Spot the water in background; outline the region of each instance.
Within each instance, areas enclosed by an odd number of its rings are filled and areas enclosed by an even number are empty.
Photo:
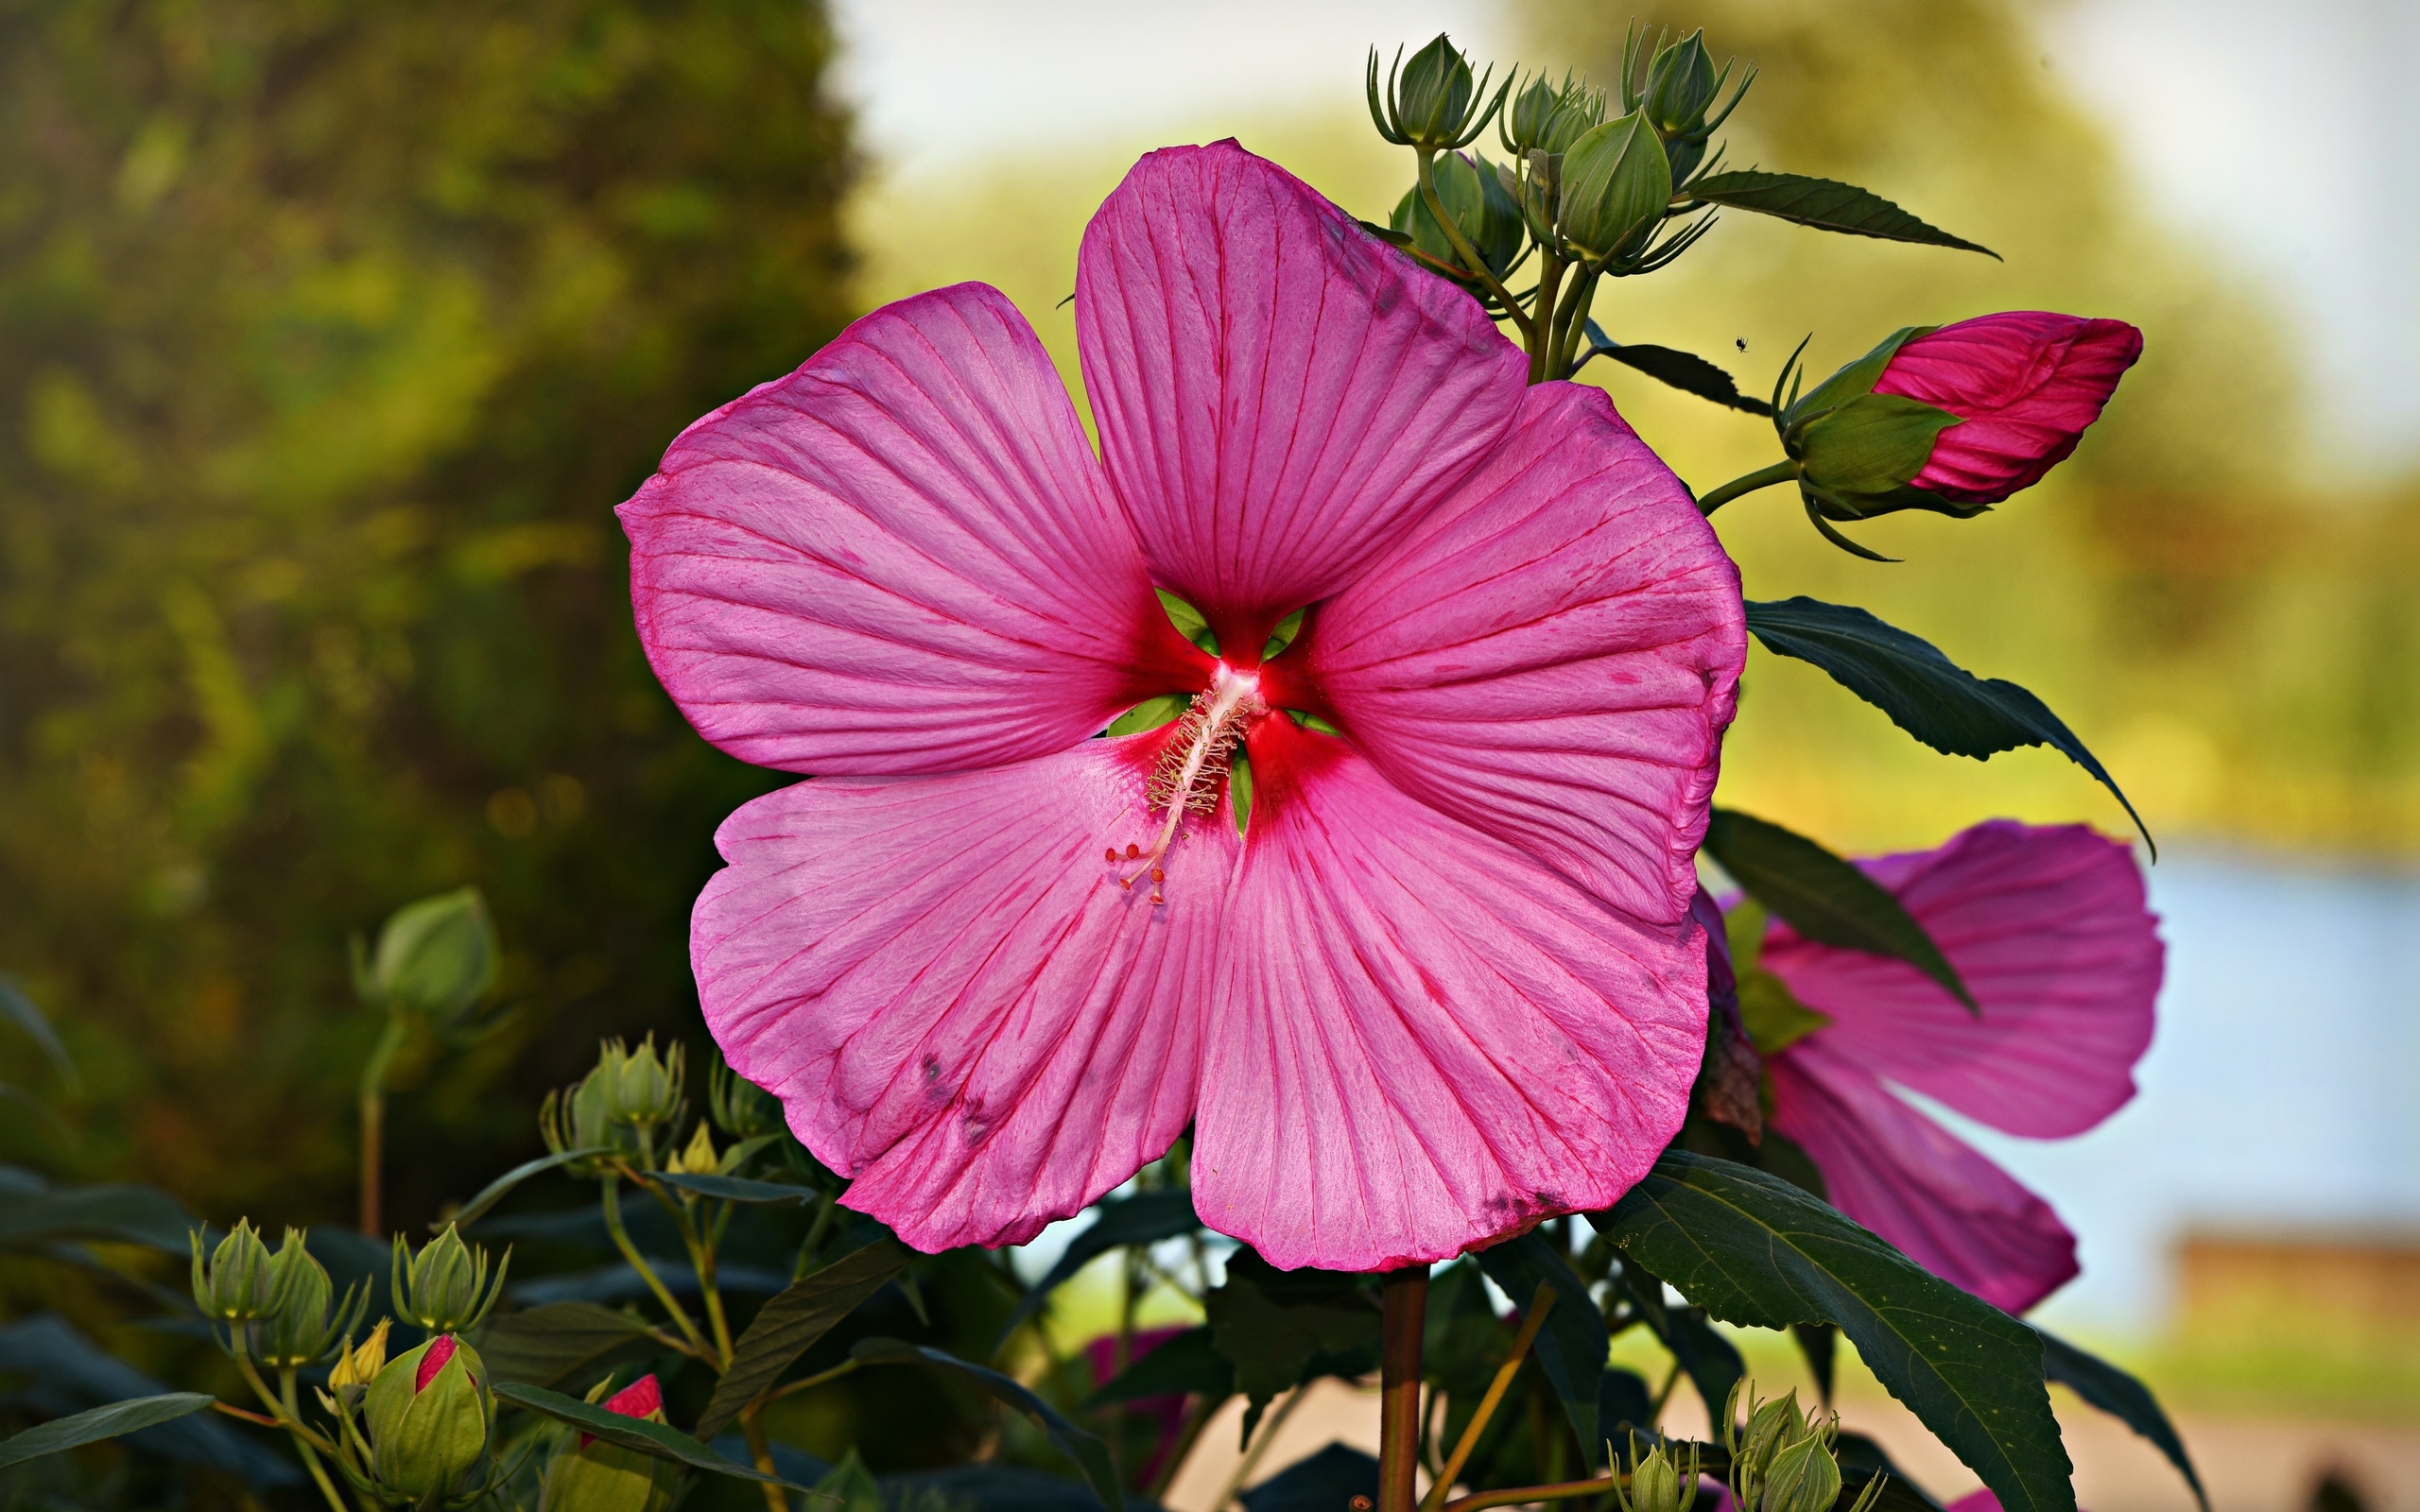
[[[2156,1040],[2136,1073],[2141,1095],[2101,1127],[2077,1140],[2036,1143],[1948,1120],[2054,1205],[2080,1237],[2083,1275],[2043,1308],[2045,1322],[2079,1331],[2142,1337],[2159,1326],[2169,1303],[2171,1245],[2187,1229],[2285,1234],[2420,1230],[2420,1102],[2411,1092],[2420,1058],[2420,873],[2334,867],[2239,852],[2206,850],[2167,857],[2149,873],[2169,955]]]

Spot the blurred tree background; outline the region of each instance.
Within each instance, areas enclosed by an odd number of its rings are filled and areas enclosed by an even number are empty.
[[[358,7],[308,0],[35,0],[0,7],[0,959],[60,1022],[85,1073],[58,1124],[0,1108],[0,1159],[31,1159],[60,1177],[143,1176],[216,1216],[335,1220],[351,1202],[353,1080],[379,1022],[353,1002],[343,941],[407,899],[468,882],[486,889],[508,942],[501,1030],[470,1054],[410,1067],[389,1128],[390,1214],[406,1226],[474,1189],[535,1135],[538,1090],[587,1066],[599,1033],[694,1022],[684,926],[719,817],[770,781],[703,747],[658,691],[630,628],[623,541],[611,515],[689,419],[802,361],[851,314],[851,260],[838,215],[855,171],[847,118],[821,88],[834,45],[820,7],[794,0],[552,0]]]

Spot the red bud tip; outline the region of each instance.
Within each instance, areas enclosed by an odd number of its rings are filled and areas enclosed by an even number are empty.
[[[452,1334],[442,1334],[431,1342],[417,1366],[414,1386],[415,1393],[424,1390],[452,1358],[458,1349],[458,1339]]]
[[[662,1411],[662,1398],[657,1377],[651,1373],[640,1378],[628,1386],[609,1397],[603,1403],[605,1410],[617,1415],[635,1418],[647,1418]]]

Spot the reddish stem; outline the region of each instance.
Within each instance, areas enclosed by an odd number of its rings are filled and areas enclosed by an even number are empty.
[[[1381,1437],[1378,1512],[1414,1512],[1419,1443],[1421,1368],[1428,1268],[1425,1263],[1388,1273],[1382,1284]]]

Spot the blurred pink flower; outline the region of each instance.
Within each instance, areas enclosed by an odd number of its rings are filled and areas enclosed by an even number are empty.
[[[1925,468],[1910,481],[1912,486],[1961,503],[1994,504],[2035,483],[2073,452],[2143,348],[2140,332],[2126,322],[2045,312],[2001,312],[1945,326],[1907,342],[1891,357],[1873,392],[1910,398],[1957,415],[1962,421],[1940,432]]]
[[[2150,1043],[2165,954],[2131,849],[2079,826],[2042,828],[1995,820],[1967,830],[1938,850],[1862,862],[1928,931],[1984,1010],[1979,1020],[1929,979],[1897,960],[1810,943],[1777,922],[1770,930],[1759,963],[1832,1022],[1767,1058],[1775,1091],[1772,1125],[1803,1147],[1824,1177],[1833,1204],[1934,1272],[2013,1314],[2030,1308],[2076,1273],[2073,1237],[2045,1202],[1884,1085],[1893,1082],[1995,1128],[2032,1138],[2072,1137],[2097,1125],[2135,1094],[2132,1069]]]
[[[923,1248],[1020,1242],[1117,1185],[1194,1125],[1190,1172],[1201,1217],[1280,1264],[1369,1270],[1436,1259],[1626,1191],[1679,1125],[1705,1028],[1703,932],[1688,919],[1694,862],[1745,644],[1737,573],[1679,484],[1592,387],[1525,385],[1525,361],[1461,290],[1424,274],[1283,171],[1228,143],[1146,157],[1089,225],[1079,258],[1076,325],[1101,451],[1097,460],[1046,351],[1006,298],[977,284],[925,293],[867,316],[804,367],[694,423],[622,512],[640,634],[662,682],[705,737],[749,762],[818,776],[743,806],[717,834],[726,862],[697,904],[691,950],[706,1019],[734,1067],[782,1097],[798,1137],[853,1183],[846,1199]],[[1193,699],[1185,718],[1150,733],[1092,739],[1120,711],[1162,694]],[[1171,627],[1154,587],[1197,606],[1225,651],[1214,660]],[[1249,752],[1250,834],[1239,836],[1225,770]],[[1264,661],[1273,627],[1308,605],[1295,641]]]
[[[1177,1394],[1139,1399],[1123,1403],[1128,1415],[1156,1423],[1158,1430],[1152,1452],[1145,1462],[1132,1469],[1128,1478],[1135,1486],[1149,1486],[1156,1479],[1164,1460],[1183,1435],[1187,1395]],[[1095,1387],[1105,1385],[1120,1372],[1116,1364],[1117,1335],[1104,1334],[1090,1340],[1084,1349]],[[1129,1368],[1170,1339],[1188,1331],[1181,1325],[1136,1331],[1130,1338]]]
[[[607,1398],[602,1404],[604,1410],[614,1415],[663,1421],[662,1397],[658,1377],[649,1372]],[[583,1433],[579,1435],[579,1447],[585,1448],[594,1441],[595,1435]]]

